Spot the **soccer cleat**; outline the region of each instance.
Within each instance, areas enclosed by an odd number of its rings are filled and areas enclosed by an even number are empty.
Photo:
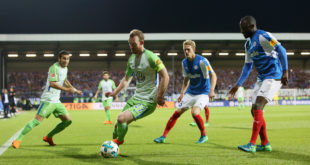
[[[165,139],[167,139],[163,136],[159,136],[161,137],[154,139],[154,142],[159,143],[165,143]]]
[[[257,145],[256,150],[256,151],[260,152],[258,151],[267,151],[271,152],[272,150],[272,148],[269,142],[265,145]]]
[[[105,120],[104,124],[109,124],[109,121],[107,120]]]
[[[116,143],[118,146],[124,143],[124,141],[119,141],[116,139],[111,140]]]
[[[49,137],[45,136],[43,137],[43,141],[47,142],[47,144],[48,142],[50,146],[54,146],[57,145],[53,142],[52,138],[47,138]]]
[[[238,146],[238,149],[242,150],[246,152],[250,152],[255,153],[256,151],[256,146],[251,143],[249,143],[245,145]]]
[[[189,125],[194,127],[198,125],[197,124],[196,122],[193,122],[189,124]]]
[[[21,141],[15,140],[12,142],[12,147],[16,149],[18,149],[20,147]]]
[[[206,136],[201,136],[197,142],[195,143],[198,144],[204,143],[208,141],[208,137]]]
[[[113,124],[112,120],[111,122],[110,120],[108,124]]]
[[[198,125],[197,124],[196,122],[193,122],[189,124],[189,125],[194,127]],[[204,124],[205,127],[208,127],[209,125],[208,121],[207,123],[206,121]]]

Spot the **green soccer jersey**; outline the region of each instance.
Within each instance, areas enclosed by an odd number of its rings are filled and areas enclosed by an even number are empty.
[[[237,98],[244,98],[244,87],[240,86],[238,89],[237,94],[236,93]]]
[[[127,76],[131,76],[135,75],[136,77],[136,89],[135,93],[133,97],[134,99],[148,102],[153,103],[157,102],[156,101],[157,93],[158,82],[159,84],[158,72],[162,70],[165,67],[159,57],[152,52],[146,49],[145,49],[141,56],[134,54],[132,54],[129,59],[127,64],[126,75]]]
[[[111,92],[116,88],[115,83],[113,80],[109,79],[107,81],[105,80],[101,80],[99,83],[98,90],[102,90],[102,100],[113,99],[113,97],[111,96],[107,98],[106,96],[105,98],[105,93],[110,92]]]
[[[41,101],[44,101],[52,103],[60,103],[60,96],[61,90],[50,87],[50,81],[54,81],[55,82],[59,85],[63,86],[64,82],[67,78],[67,74],[68,70],[67,67],[63,68],[60,66],[58,62],[56,62],[50,67],[48,72],[48,76],[45,88],[43,92],[41,97]]]

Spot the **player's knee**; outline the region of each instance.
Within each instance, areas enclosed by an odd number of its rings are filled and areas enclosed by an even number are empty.
[[[117,119],[117,122],[120,123],[125,123],[126,121],[125,122],[125,118],[124,114],[120,114]]]

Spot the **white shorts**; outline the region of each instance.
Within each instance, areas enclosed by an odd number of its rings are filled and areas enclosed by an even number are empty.
[[[280,89],[282,85],[281,81],[280,80],[270,79],[265,79],[264,81],[260,82],[256,82],[253,92],[252,99],[252,103],[255,103],[257,96],[261,96],[265,98],[268,102],[272,101],[273,98]]]
[[[200,107],[201,110],[204,109],[205,106],[208,105],[209,101],[209,96],[207,95],[202,94],[200,95],[195,95],[185,94],[181,102],[178,104],[178,108],[181,109],[188,109],[194,106]]]

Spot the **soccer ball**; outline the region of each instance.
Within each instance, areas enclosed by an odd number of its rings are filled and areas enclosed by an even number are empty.
[[[119,148],[117,144],[115,142],[111,141],[108,141],[104,142],[101,146],[100,150],[101,156],[103,156],[105,158],[113,158],[117,157],[117,156],[119,153]]]

